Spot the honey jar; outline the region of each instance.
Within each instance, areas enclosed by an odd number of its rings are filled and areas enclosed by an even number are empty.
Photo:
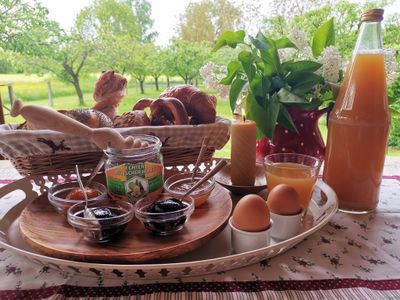
[[[105,152],[107,159],[105,165],[105,170],[108,192],[111,198],[115,200],[125,200],[133,203],[142,198],[147,197],[150,199],[157,199],[163,188],[164,180],[164,173],[163,158],[161,152],[161,143],[160,139],[154,136],[146,135],[134,135],[134,144],[132,148],[128,149],[122,149],[107,148]]]

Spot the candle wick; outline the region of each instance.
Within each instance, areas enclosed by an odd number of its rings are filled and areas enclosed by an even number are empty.
[[[243,122],[247,121],[246,120],[246,118],[244,114],[243,116],[242,119],[243,117]]]

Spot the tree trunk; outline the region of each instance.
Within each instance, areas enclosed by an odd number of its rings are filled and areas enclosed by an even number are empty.
[[[158,77],[154,77],[155,81],[155,86],[157,91],[159,91],[159,86]]]
[[[140,86],[140,90],[141,94],[144,94],[144,80],[139,80]]]
[[[79,103],[80,106],[84,106],[84,102],[83,95],[80,85],[79,78],[76,74],[71,74],[71,75],[73,79],[73,84],[77,94],[78,95]]]
[[[167,87],[170,87],[170,79],[168,75],[167,78]]]

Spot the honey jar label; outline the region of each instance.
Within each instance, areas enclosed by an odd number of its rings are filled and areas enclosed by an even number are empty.
[[[163,166],[160,164],[149,162],[141,162],[139,163],[126,163],[113,167],[107,169],[105,173],[106,175],[107,185],[109,193],[113,199],[120,200],[127,200],[131,202],[136,202],[137,200],[146,196],[153,196],[161,192],[163,185]]]

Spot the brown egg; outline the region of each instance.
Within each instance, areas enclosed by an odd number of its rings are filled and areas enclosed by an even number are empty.
[[[257,195],[253,194],[249,194],[241,198],[237,204],[233,212],[232,219],[232,223],[237,229],[245,231],[252,232],[262,231],[268,229],[270,225],[270,215],[269,210],[264,199]]]
[[[268,194],[267,203],[269,210],[273,213],[281,215],[293,215],[299,213],[302,209],[300,203],[299,196],[295,189],[288,185],[284,184],[279,184],[272,189]]]

